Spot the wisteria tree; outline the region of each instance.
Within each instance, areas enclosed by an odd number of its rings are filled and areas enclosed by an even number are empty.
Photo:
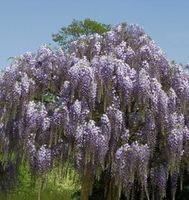
[[[101,198],[105,200],[134,199],[163,199],[166,195],[166,190],[168,183],[170,186],[172,199],[174,199],[179,182],[182,190],[182,175],[187,172],[189,165],[188,159],[189,153],[189,82],[188,77],[178,65],[170,63],[162,51],[140,26],[122,23],[102,35],[94,34],[80,37],[69,45],[68,51],[58,50],[52,50],[45,45],[40,47],[36,54],[26,53],[16,58],[8,68],[2,74],[0,81],[0,139],[1,165],[5,167],[11,162],[18,166],[27,161],[30,167],[33,177],[40,177],[47,173],[56,166],[66,168],[69,163],[79,174],[81,182],[81,200],[88,200],[96,180],[101,180],[103,191]]]

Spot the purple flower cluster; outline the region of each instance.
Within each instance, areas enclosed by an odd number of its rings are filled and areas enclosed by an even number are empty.
[[[31,128],[36,129],[38,127],[42,128],[43,131],[46,131],[50,126],[50,120],[48,116],[47,118],[47,111],[44,105],[45,104],[39,103],[35,103],[34,101],[30,101],[26,107],[26,119],[28,127]]]
[[[157,190],[157,193],[155,194],[157,198],[161,199],[165,197],[166,195],[166,186],[168,178],[168,172],[166,167],[162,165],[155,167],[151,169],[150,173],[150,177],[152,185],[154,190]]]
[[[142,185],[146,186],[147,182],[148,172],[148,164],[150,156],[150,153],[148,145],[140,145],[136,142],[135,142],[130,145],[126,143],[117,150],[115,154],[115,159],[113,165],[113,173],[117,179],[116,178],[117,185],[125,190],[125,192],[128,192],[129,186],[134,184],[135,179],[139,179],[140,180]]]
[[[32,135],[29,136],[32,136],[29,141],[28,141],[26,146],[27,154],[29,158],[29,163],[32,170],[34,174],[41,175],[45,173],[49,170],[51,169],[52,160],[51,157],[51,149],[46,148],[45,145],[42,145],[37,151],[35,144],[34,145],[34,140]]]

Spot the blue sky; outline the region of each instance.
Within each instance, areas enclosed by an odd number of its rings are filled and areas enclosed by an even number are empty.
[[[173,59],[184,64],[189,63],[189,0],[74,0],[4,0],[0,0],[0,68],[4,68],[8,63],[7,59],[12,56],[16,56],[22,54],[27,51],[35,52],[40,45],[46,43],[52,43],[51,36],[52,33],[56,33],[60,27],[70,24],[74,18],[80,20],[86,18],[90,18],[104,23],[117,24],[121,22],[136,23],[144,27],[145,30],[166,53],[168,58]]]

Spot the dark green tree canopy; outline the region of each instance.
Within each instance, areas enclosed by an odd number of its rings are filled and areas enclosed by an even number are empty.
[[[65,49],[67,49],[67,45],[72,41],[75,40],[82,35],[88,35],[92,34],[97,33],[101,35],[111,29],[111,25],[107,24],[104,24],[87,18],[82,21],[76,20],[74,19],[71,24],[66,27],[62,27],[57,34],[52,34],[53,41],[57,43],[60,46]]]

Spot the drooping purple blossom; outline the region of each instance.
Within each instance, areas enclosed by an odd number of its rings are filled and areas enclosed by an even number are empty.
[[[165,197],[166,195],[166,186],[168,178],[168,171],[166,167],[167,166],[161,165],[156,167],[155,167],[151,169],[150,173],[150,177],[152,185],[154,186],[154,190],[158,189],[157,190],[158,192],[156,194],[157,198],[161,199]]]
[[[148,165],[150,153],[149,151],[149,147],[146,145],[140,145],[136,142],[135,142],[130,145],[126,143],[126,144],[120,147],[116,152],[115,156],[115,160],[113,164],[113,173],[115,177],[117,177],[116,181],[119,187],[124,188],[127,192],[129,184],[134,184],[135,179],[139,178],[142,183],[143,186],[146,186],[148,173]],[[136,177],[137,171],[139,176],[140,177]]]
[[[30,129],[30,127],[34,129],[36,128],[40,128],[44,131],[45,131],[49,128],[50,124],[50,120],[48,116],[47,118],[47,111],[45,107],[42,103],[35,103],[34,101],[30,101],[26,107],[26,117],[27,125]]]

